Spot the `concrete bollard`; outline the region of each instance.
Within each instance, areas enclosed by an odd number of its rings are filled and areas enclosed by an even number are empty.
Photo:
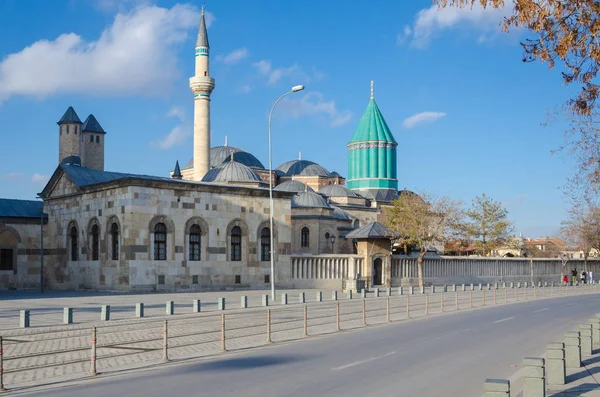
[[[509,289],[510,287],[511,289],[514,288],[514,282],[510,282],[509,286],[510,285]]]
[[[521,288],[522,286],[521,282],[518,282],[517,284],[517,288]]]
[[[462,284],[462,288],[461,289],[463,292],[466,291],[466,287],[465,284]]]
[[[580,340],[580,336],[579,332],[567,332],[565,336],[565,360],[566,368],[581,368],[581,357]]]
[[[218,310],[225,310],[226,306],[226,302],[225,297],[221,297],[219,298],[218,299]]]
[[[423,286],[421,287],[420,288],[420,294],[425,294],[425,287]]]
[[[592,348],[596,348],[600,347],[600,319],[596,317],[592,318],[589,319],[590,323],[592,326]]]
[[[287,293],[283,293],[281,296],[281,304],[283,305],[287,305],[288,303],[288,297]]]
[[[444,284],[441,292],[444,293],[446,293],[448,290],[447,286],[445,285]]]
[[[487,290],[492,290],[492,285],[489,283],[487,283]]]
[[[494,283],[494,287],[493,288],[497,290],[499,289],[499,284],[498,283]]]
[[[166,304],[166,315],[173,315],[174,313],[174,301],[167,301]]]
[[[545,378],[545,360],[542,358],[532,358],[531,357],[523,359],[524,375],[523,397],[546,397]]]
[[[352,290],[348,290],[347,293],[347,299],[352,299],[353,297],[353,292]]]
[[[478,289],[481,291],[483,288],[482,283],[479,283],[478,285]]]
[[[398,287],[398,295],[402,296],[404,294],[403,287]]]
[[[528,282],[524,282],[524,288],[528,288],[529,287]]]
[[[375,298],[379,297],[379,288],[375,288],[374,291],[374,297],[377,297]]]
[[[269,295],[262,295],[262,306],[265,307],[269,306]]]
[[[367,290],[363,289],[361,291],[361,298],[364,298],[362,299],[366,298],[366,291]]]
[[[452,286],[452,292],[456,292],[456,286],[454,283]]]
[[[30,311],[28,310],[20,310],[20,327],[22,328],[26,328],[30,327]]]
[[[472,282],[470,285],[470,289],[468,290],[473,291],[474,291],[474,285]]]
[[[240,307],[246,309],[244,308],[248,308],[248,297],[246,296],[241,296],[240,301]]]
[[[299,303],[304,303],[306,302],[305,293],[303,292],[302,291],[299,295]]]
[[[392,296],[392,288],[388,287],[386,290],[386,296]]]
[[[63,324],[72,324],[73,322],[73,309],[68,307],[64,307],[66,308],[63,308]]]
[[[484,385],[484,393],[483,397],[510,397],[510,381],[502,379],[486,379]]]
[[[323,298],[322,291],[318,291],[316,294],[316,301],[318,302],[322,302],[323,300]]]
[[[592,324],[582,324],[579,326],[580,334],[580,339],[581,353],[582,357],[587,357],[591,356],[593,352],[592,337]]]
[[[415,287],[411,286],[409,288],[408,294],[409,292],[409,295],[413,295],[414,293],[414,288]]]
[[[338,295],[337,291],[332,291],[332,300],[337,301],[338,299]]]
[[[565,356],[564,343],[550,343],[547,347],[546,372],[547,380],[548,385],[564,385],[566,378]]]
[[[142,303],[136,303],[136,317],[140,317],[138,318],[144,317],[144,304]]]
[[[548,286],[548,282],[546,282],[548,281],[544,282],[544,287],[547,288]]]
[[[200,313],[201,311],[201,300],[197,299],[195,299],[194,301],[193,299],[193,303],[192,312],[195,313]]]
[[[538,287],[541,288],[542,286],[542,282],[540,281],[538,281]]]
[[[102,305],[101,308],[101,321],[109,321],[110,319],[110,305]]]

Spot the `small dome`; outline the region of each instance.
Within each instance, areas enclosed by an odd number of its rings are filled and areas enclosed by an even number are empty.
[[[351,219],[350,215],[348,213],[337,207],[333,207],[334,209],[332,216],[337,219],[339,220],[350,221]]]
[[[206,175],[203,177],[202,182],[218,182],[223,183],[230,182],[253,183],[262,183],[262,180],[255,171],[243,164],[234,161],[232,162],[227,162],[208,171]]]
[[[315,192],[312,188],[301,182],[296,180],[288,180],[276,186],[273,190],[278,191],[292,192],[299,193],[306,192],[304,191]]]
[[[320,193],[330,197],[354,197],[358,198],[362,197],[355,192],[342,185],[336,184],[327,185],[319,190],[319,194]]]
[[[291,205],[292,208],[331,208],[324,197],[314,192],[307,191],[298,194],[293,197],[292,196]]]
[[[340,177],[342,176],[337,172],[336,171],[332,171],[328,176],[329,178]]]
[[[303,176],[322,176],[326,177],[330,174],[326,169],[318,164],[311,161],[305,160],[293,160],[285,163],[276,168],[278,170],[283,172],[285,176],[292,176],[296,175]]]
[[[68,165],[74,165],[81,166],[81,158],[78,156],[69,156],[67,157],[61,161],[61,164]]]
[[[259,169],[265,169],[264,165],[252,154],[236,147],[225,145],[227,146],[219,146],[211,148],[210,153],[210,166],[214,168],[231,160],[231,152],[233,149],[234,155],[234,160],[249,167]],[[193,158],[182,168],[187,169],[193,168]]]

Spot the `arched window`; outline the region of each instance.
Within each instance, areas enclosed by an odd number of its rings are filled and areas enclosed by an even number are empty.
[[[303,227],[301,230],[301,247],[309,247],[310,233],[309,228],[307,227]]]
[[[116,222],[111,225],[110,236],[111,234],[111,259],[114,260],[118,260],[119,258],[119,228]]]
[[[242,243],[242,229],[238,226],[234,226],[231,231],[231,261],[241,261]]]
[[[91,230],[92,244],[92,260],[95,261],[99,260],[99,229],[97,225],[93,225]]]
[[[270,253],[271,249],[270,242],[270,229],[266,227],[261,230],[260,240],[261,242],[261,261],[269,261],[270,259]]]
[[[78,244],[77,240],[78,236],[77,228],[73,225],[70,230],[70,238],[71,260],[73,261],[77,261],[78,259]]]
[[[189,232],[189,261],[199,261],[201,258],[201,229],[199,225],[191,225]]]
[[[166,243],[167,231],[166,227],[164,223],[156,223],[154,230],[154,260],[166,260]]]

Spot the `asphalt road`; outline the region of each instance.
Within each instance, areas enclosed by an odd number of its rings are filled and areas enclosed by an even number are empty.
[[[511,378],[515,382],[523,357],[542,355],[548,342],[563,340],[564,332],[576,329],[580,323],[600,312],[599,294],[532,301],[435,316],[422,319],[376,326],[262,348],[224,354],[212,359],[196,360],[118,374],[99,375],[96,379],[46,387],[40,390],[15,392],[20,395],[54,397],[81,397],[118,396],[137,397],[222,396],[264,397],[269,396],[367,396],[382,392],[392,396],[458,396],[465,397],[482,395],[485,378]]]

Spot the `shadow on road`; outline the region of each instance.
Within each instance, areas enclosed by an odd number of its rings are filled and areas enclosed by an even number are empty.
[[[181,369],[181,373],[214,371],[231,370],[244,370],[282,365],[300,362],[308,360],[310,357],[294,355],[294,356],[269,355],[264,356],[248,357],[234,357],[226,359],[210,361],[194,364]]]

